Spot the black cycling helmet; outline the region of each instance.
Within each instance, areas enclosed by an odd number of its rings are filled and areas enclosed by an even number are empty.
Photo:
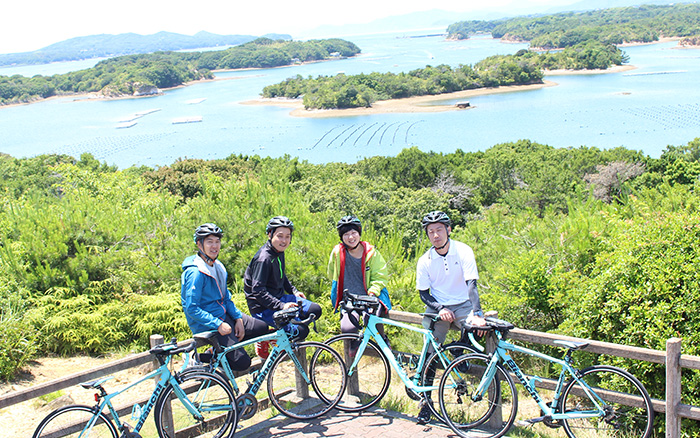
[[[195,230],[193,238],[195,243],[201,240],[210,235],[214,235],[220,238],[223,236],[223,230],[216,225],[212,223],[206,223],[197,227],[197,229]]]
[[[362,227],[361,222],[358,218],[352,215],[342,217],[337,224],[337,228],[339,235],[342,241],[342,236],[347,232],[353,229],[357,230],[361,236],[362,231]]]
[[[270,234],[272,232],[278,228],[283,227],[289,228],[293,233],[294,229],[294,224],[290,219],[285,216],[275,216],[269,221],[266,227],[266,234]]]
[[[442,223],[447,227],[451,227],[451,221],[448,215],[441,211],[432,211],[424,216],[421,222],[422,227],[425,231],[428,225],[435,223]]]

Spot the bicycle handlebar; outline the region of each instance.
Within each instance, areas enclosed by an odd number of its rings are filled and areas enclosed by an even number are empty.
[[[506,333],[516,327],[512,323],[493,317],[485,317],[486,325],[482,326],[473,325],[469,323],[465,320],[461,322],[462,331],[465,332],[470,333],[482,331],[497,331],[502,333]]]
[[[297,325],[303,325],[307,326],[315,321],[316,315],[311,312],[305,320],[300,320],[294,319],[299,317],[299,307],[290,307],[289,309],[285,309],[274,312],[273,319],[278,328],[281,328],[285,326],[290,323]]]
[[[194,350],[197,342],[193,341],[179,347],[176,338],[172,338],[170,343],[158,345],[149,350],[149,353],[159,356],[173,355]]]

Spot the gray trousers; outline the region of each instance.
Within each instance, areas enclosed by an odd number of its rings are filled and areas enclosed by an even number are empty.
[[[455,320],[451,323],[441,320],[435,323],[433,334],[437,341],[441,344],[445,341],[448,331],[451,327],[460,332],[460,322],[468,317],[472,310],[472,306],[471,301],[468,300],[458,304],[444,306],[455,314]],[[422,322],[423,328],[430,329],[431,318],[427,317],[424,317]],[[437,313],[434,308],[427,306],[425,312],[426,313]]]

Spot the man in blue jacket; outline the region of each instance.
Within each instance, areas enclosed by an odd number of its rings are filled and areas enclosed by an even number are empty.
[[[221,247],[222,230],[214,224],[208,222],[198,227],[193,236],[198,249],[198,254],[187,257],[182,263],[181,290],[181,301],[188,325],[193,333],[217,330],[219,343],[224,347],[232,345],[244,339],[250,339],[268,333],[267,325],[263,322],[244,314],[237,309],[226,286],[227,272],[223,264],[217,260]],[[228,362],[233,370],[242,371],[250,367],[251,360],[243,348],[233,350],[227,356]]]

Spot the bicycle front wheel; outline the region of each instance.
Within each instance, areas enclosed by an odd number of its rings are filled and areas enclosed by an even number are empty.
[[[308,382],[304,377],[286,351],[282,352],[273,364],[268,377],[268,396],[274,407],[287,416],[293,418],[302,420],[315,418],[333,409],[340,400],[345,390],[346,382],[346,373],[345,366],[340,355],[332,348],[324,344],[316,342],[306,342],[297,344],[295,351],[296,356],[302,366]]]
[[[374,341],[370,341],[359,360],[356,367],[348,377],[346,393],[337,406],[339,410],[347,412],[358,412],[366,409],[378,403],[386,393],[389,387],[391,378],[391,372],[388,360],[379,347]],[[324,342],[336,351],[341,352],[348,368],[352,365],[355,359],[357,350],[362,340],[361,335],[349,333],[335,336]]]
[[[593,413],[598,410],[593,401],[604,409],[600,416],[568,419],[563,422],[565,433],[572,438],[606,438],[613,437],[636,438],[648,438],[652,432],[654,412],[649,395],[641,382],[628,372],[612,366],[596,365],[580,371],[580,382],[572,379],[564,389],[562,397],[563,413],[572,415]],[[589,387],[594,394],[587,395]]]
[[[191,436],[213,438],[228,438],[233,436],[238,420],[234,395],[228,382],[218,375],[204,371],[196,370],[180,375],[180,387],[185,393],[188,400],[197,409],[197,414],[193,415],[186,406],[184,401],[178,397],[174,388],[170,386],[163,391],[156,402],[155,413],[155,421],[159,436],[163,438],[175,438],[176,434],[180,436]]]
[[[459,356],[470,353],[476,353],[474,347],[461,343],[455,342],[440,347],[439,351],[433,353],[426,362],[425,369],[420,379],[420,383],[422,387],[432,386],[440,382],[448,365]],[[437,391],[425,391],[425,398],[432,413],[438,420],[444,423],[445,421],[441,414],[439,403],[437,403]]]
[[[518,404],[516,387],[511,377],[501,365],[497,363],[495,373],[489,381],[482,395],[477,395],[476,391],[484,377],[491,358],[482,354],[468,354],[460,357],[451,363],[445,371],[439,385],[438,395],[442,416],[451,429],[460,436],[472,438],[497,438],[503,436],[510,428],[515,420]]]
[[[33,434],[33,438],[51,438],[64,437],[75,438],[79,437],[92,438],[118,438],[118,433],[114,425],[104,414],[97,412],[95,408],[81,405],[72,405],[56,409],[43,419]],[[94,422],[90,425],[94,417]]]

